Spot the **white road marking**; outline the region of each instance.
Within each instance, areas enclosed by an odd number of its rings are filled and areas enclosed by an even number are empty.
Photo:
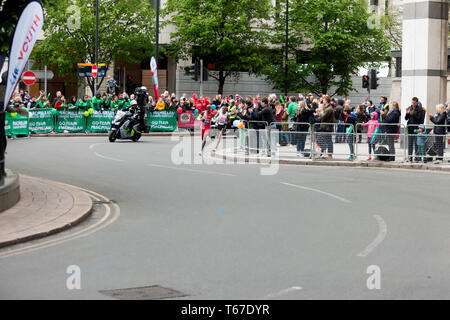
[[[282,182],[280,183],[282,184],[298,188],[314,192],[318,193],[323,194],[336,199],[345,203],[351,203],[351,201],[334,194],[320,190],[307,187],[293,184]]]
[[[189,169],[181,167],[169,166],[153,164],[147,164],[147,166],[162,168],[168,169],[185,171],[189,172],[198,173],[211,174],[215,175],[230,176],[234,177],[237,175],[232,174],[224,173],[213,171],[197,170],[193,169]]]
[[[126,161],[121,159],[109,157],[103,155],[96,152],[94,152],[95,155],[101,158],[114,161],[120,162],[124,162]]]
[[[94,154],[98,157],[108,160],[110,160],[118,162],[125,162],[125,160],[120,159],[116,158],[112,158],[112,157],[105,156],[99,153],[94,151]],[[89,149],[93,150],[93,148],[97,145],[104,144],[106,143],[94,143],[96,144],[91,144],[89,147]]]
[[[379,232],[377,236],[373,242],[368,245],[366,249],[365,249],[356,256],[362,257],[365,257],[369,255],[384,239],[387,233],[387,226],[383,219],[378,215],[374,215],[374,217],[377,221],[379,226]]]
[[[96,144],[92,144],[89,146],[89,150],[90,148],[91,150],[97,145],[102,144],[100,143],[94,143]]]
[[[270,299],[282,296],[289,293],[297,291],[302,290],[302,287],[297,286],[293,286],[293,287],[288,288],[280,291],[276,293],[273,293],[268,295],[263,299]]]

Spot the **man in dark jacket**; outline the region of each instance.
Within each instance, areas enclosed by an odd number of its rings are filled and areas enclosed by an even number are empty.
[[[389,150],[390,157],[389,161],[395,161],[395,137],[398,132],[398,125],[400,122],[401,113],[399,109],[399,106],[397,102],[393,102],[392,101],[390,111],[384,110],[379,111],[383,115],[383,119],[382,123],[386,125],[380,126],[384,128],[383,132],[387,134],[386,140]]]
[[[273,111],[269,104],[269,102],[267,98],[263,98],[261,102],[262,104],[262,108],[257,107],[256,109],[256,113],[260,120],[264,122],[262,125],[264,129],[268,123],[269,126],[273,121],[274,123],[274,116]]]
[[[418,151],[417,146],[416,142],[417,140],[417,136],[415,132],[418,128],[419,125],[424,123],[425,116],[425,112],[422,107],[417,97],[412,98],[412,103],[410,107],[406,110],[405,120],[407,120],[408,140],[408,151],[409,161],[413,161],[412,157],[413,151],[416,156]]]
[[[259,148],[259,135],[260,137],[259,131],[260,127],[258,121],[260,120],[254,104],[251,101],[247,100],[246,105],[245,111],[241,112],[241,119],[246,120],[247,126],[249,130],[246,136],[247,141],[246,143],[249,148],[246,152],[248,155],[248,152],[258,152]]]
[[[263,98],[261,101],[262,109],[258,106],[255,111],[256,114],[258,118],[262,121],[261,125],[261,129],[268,129],[268,126],[275,120],[274,113],[271,106],[270,107],[268,98]],[[261,136],[261,147],[263,151],[263,155],[268,149],[268,153],[270,153],[270,149],[268,136],[267,135],[267,131],[261,131],[260,138]]]
[[[435,136],[435,145],[437,149],[437,156],[435,164],[441,163],[443,159],[446,139],[447,130],[446,123],[448,115],[444,105],[442,103],[436,107],[436,113],[434,116],[428,113],[428,117],[435,125],[433,129],[433,132]]]
[[[337,131],[338,135],[334,138],[336,143],[344,142],[345,138],[345,136],[341,133],[345,132],[345,125],[342,124],[345,122],[344,109],[344,105],[345,101],[341,99],[340,98],[337,102],[337,106],[334,110],[335,117],[337,125]]]
[[[345,106],[343,111],[344,117],[345,128],[346,132],[345,134],[347,143],[348,143],[349,147],[350,155],[348,159],[351,161],[354,160],[354,148],[355,136],[354,134],[356,129],[357,121],[357,115],[351,112],[351,107],[349,106]]]
[[[329,96],[325,96],[324,99],[325,107],[323,112],[320,118],[320,133],[318,133],[318,137],[322,143],[318,143],[321,145],[322,153],[328,152],[328,159],[332,159],[333,149],[333,145],[332,136],[334,128],[335,118],[333,107],[331,104],[331,100]]]

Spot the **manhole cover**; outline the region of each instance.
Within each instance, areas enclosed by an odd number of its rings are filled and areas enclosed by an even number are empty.
[[[145,287],[129,288],[122,289],[106,290],[98,291],[101,293],[112,297],[116,299],[123,300],[144,300],[167,299],[181,297],[187,296],[187,295],[175,290],[158,286],[149,286]]]

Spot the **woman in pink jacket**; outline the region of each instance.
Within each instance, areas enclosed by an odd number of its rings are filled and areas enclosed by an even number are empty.
[[[372,159],[371,154],[372,156],[372,149],[375,154],[375,148],[377,141],[377,133],[379,132],[379,128],[380,126],[378,120],[378,113],[374,112],[370,115],[372,119],[363,125],[364,128],[368,128],[367,135],[367,140],[369,151],[369,156],[366,161],[371,161]]]

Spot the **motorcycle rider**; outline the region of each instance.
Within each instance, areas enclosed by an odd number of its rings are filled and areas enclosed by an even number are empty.
[[[138,104],[138,108],[139,116],[138,114],[139,124],[139,131],[143,132],[147,130],[145,123],[146,114],[148,110],[149,98],[148,91],[146,87],[145,86],[141,86],[141,87],[136,88],[135,92],[136,100]]]
[[[142,111],[143,107],[138,106],[138,102],[136,100],[132,100],[129,107],[128,111],[132,114],[132,116],[128,125],[127,130],[132,132],[134,126],[139,123],[138,131],[142,133],[144,126],[144,119],[142,113]]]

